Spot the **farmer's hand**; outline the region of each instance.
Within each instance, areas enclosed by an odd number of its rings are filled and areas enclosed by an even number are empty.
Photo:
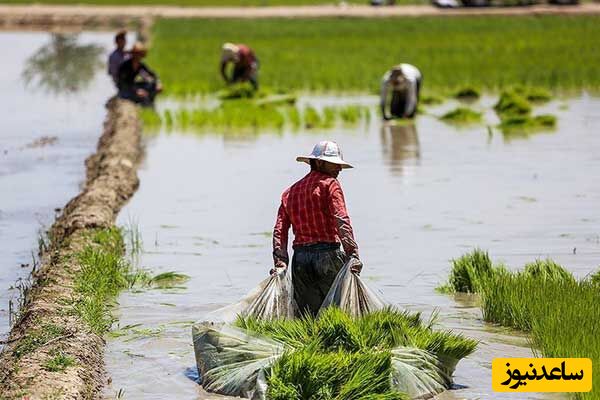
[[[359,275],[362,270],[363,266],[363,264],[358,257],[354,256],[352,256],[351,259],[352,265],[351,263],[350,270],[351,272],[356,274]]]
[[[137,89],[136,91],[136,95],[139,97],[144,98],[148,96],[148,92],[146,90],[142,89]]]
[[[286,267],[287,269],[287,264],[281,260],[276,262],[274,268],[271,269],[269,273],[271,274],[269,275],[275,275],[278,273],[278,269],[281,270],[285,271]]]

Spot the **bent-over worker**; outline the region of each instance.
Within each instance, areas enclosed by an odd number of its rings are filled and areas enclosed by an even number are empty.
[[[144,45],[140,42],[136,42],[130,51],[131,57],[122,63],[119,70],[117,85],[119,90],[118,97],[130,100],[145,106],[152,106],[155,96],[162,91],[162,87],[157,75],[141,61],[146,55],[147,51]]]
[[[258,72],[259,62],[253,50],[246,45],[242,44],[225,43],[222,47],[220,70],[223,79],[228,83],[244,82],[249,81],[252,85],[254,90],[258,90]],[[228,77],[226,73],[226,68],[229,63],[233,63],[233,72],[231,78]]]
[[[380,104],[381,112],[384,119],[387,120],[394,118],[413,118],[416,113],[418,102],[422,78],[420,71],[415,66],[408,64],[400,64],[395,66],[383,76],[381,85]],[[387,109],[388,97],[388,93],[391,87],[391,99],[389,102],[389,113]]]
[[[336,142],[322,141],[317,144],[310,155],[297,157],[297,161],[310,164],[310,171],[307,175],[283,192],[273,233],[273,255],[275,268],[270,271],[274,274],[277,268],[287,268],[289,263],[288,250],[288,232],[291,225],[294,234],[292,266],[292,277],[295,300],[300,311],[316,315],[338,272],[350,257],[355,259],[351,270],[358,274],[362,269],[350,219],[347,211],[343,192],[337,177],[341,169],[353,167],[343,160],[341,151]],[[341,244],[343,252],[339,249]]]

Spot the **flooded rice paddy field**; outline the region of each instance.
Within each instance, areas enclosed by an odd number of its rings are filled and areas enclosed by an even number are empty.
[[[8,304],[10,299],[18,297],[18,289],[12,288],[18,279],[27,277],[34,263],[32,253],[37,259],[38,245],[38,232],[53,223],[56,208],[63,207],[69,199],[79,192],[79,185],[85,178],[84,160],[95,148],[105,115],[104,103],[113,91],[111,82],[104,72],[104,57],[112,42],[112,33],[83,33],[79,35],[61,35],[46,33],[16,32],[0,32],[0,48],[3,52],[2,73],[0,77],[0,104],[3,124],[0,137],[0,258],[2,265],[0,269],[0,338],[7,334],[9,321]]]
[[[600,174],[600,99],[585,95],[567,100],[557,100],[535,109],[537,113],[556,113],[559,122],[554,132],[509,139],[494,129],[491,135],[485,126],[459,127],[442,123],[435,116],[457,106],[452,102],[428,109],[429,114],[419,116],[414,126],[384,126],[375,118],[357,129],[320,132],[211,135],[180,132],[161,133],[147,138],[147,154],[139,172],[142,186],[120,215],[120,225],[138,225],[144,245],[139,263],[154,272],[177,271],[192,276],[181,288],[123,293],[119,300],[119,326],[136,325],[127,335],[109,339],[106,360],[112,383],[105,391],[106,398],[113,398],[121,390],[125,399],[197,399],[220,398],[203,392],[197,384],[190,325],[211,311],[236,301],[265,277],[271,265],[271,233],[282,190],[307,173],[307,165],[295,162],[296,155],[309,152],[316,141],[329,138],[340,143],[346,159],[357,167],[340,175],[365,268],[362,277],[392,304],[429,315],[436,309],[440,310],[440,327],[453,329],[482,341],[476,353],[459,363],[455,376],[457,388],[438,396],[445,399],[514,399],[524,397],[491,392],[490,364],[494,357],[531,355],[525,335],[485,324],[473,299],[438,294],[433,289],[447,279],[451,260],[477,246],[489,250],[492,259],[517,269],[536,258],[551,257],[581,278],[600,265],[600,189],[596,179]],[[299,100],[320,106],[342,101],[376,105],[376,97],[347,98],[307,97]],[[472,106],[487,111],[485,120],[494,125],[497,121],[490,110],[495,98],[485,98]],[[552,398],[534,393],[527,398]]]

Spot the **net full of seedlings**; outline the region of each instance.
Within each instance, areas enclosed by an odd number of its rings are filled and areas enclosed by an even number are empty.
[[[293,302],[289,300],[292,288],[291,278],[284,273],[275,275],[264,281],[246,299],[226,309],[223,315],[230,316],[232,310],[237,310],[237,319],[226,322],[203,321],[192,326],[196,359],[202,384],[206,390],[227,395],[253,399],[313,399],[324,400],[428,398],[447,389],[452,384],[452,375],[458,361],[474,351],[477,342],[448,331],[438,331],[422,320],[420,313],[411,313],[388,306],[363,284],[359,276],[350,272],[348,263],[340,271],[318,315],[302,315],[292,319],[286,310],[282,311],[282,303],[294,308]],[[267,304],[267,309],[260,307],[248,298]],[[280,295],[283,301],[273,300]],[[265,297],[265,290],[271,293]]]

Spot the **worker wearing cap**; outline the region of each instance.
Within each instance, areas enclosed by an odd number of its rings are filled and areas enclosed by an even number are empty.
[[[399,64],[386,73],[382,79],[380,99],[380,106],[382,115],[385,120],[396,118],[413,118],[416,113],[420,90],[422,78],[420,71],[414,66],[409,64]],[[387,109],[388,97],[388,93],[391,87],[391,99],[389,102],[389,113]]]
[[[136,42],[130,51],[130,58],[125,61],[120,65],[119,70],[117,84],[119,91],[119,97],[130,100],[143,105],[148,106],[152,105],[155,97],[163,89],[157,75],[148,67],[142,61],[147,52],[146,47],[140,42]]]
[[[255,90],[258,90],[258,60],[253,51],[247,45],[241,44],[225,43],[222,47],[220,70],[223,79],[228,83],[244,82],[249,81]],[[226,73],[226,68],[229,63],[233,63],[233,72],[231,78],[228,77]]]
[[[125,30],[121,30],[115,35],[115,39],[116,49],[109,55],[108,62],[108,74],[112,77],[113,81],[116,85],[118,81],[118,73],[120,66],[123,62],[129,58],[129,53],[125,51],[126,41],[126,36],[127,32]]]
[[[291,225],[294,234],[292,266],[292,276],[294,291],[294,298],[300,311],[316,315],[337,274],[346,261],[351,257],[355,259],[351,270],[358,274],[362,268],[349,216],[347,211],[343,192],[337,177],[341,169],[353,167],[343,160],[341,151],[337,143],[329,141],[322,141],[317,144],[310,155],[297,157],[297,161],[309,163],[311,170],[307,175],[283,192],[273,233],[273,254],[275,268],[270,271],[273,275],[279,268],[286,269],[289,263],[288,250],[288,232]],[[343,252],[339,249],[341,244]]]

